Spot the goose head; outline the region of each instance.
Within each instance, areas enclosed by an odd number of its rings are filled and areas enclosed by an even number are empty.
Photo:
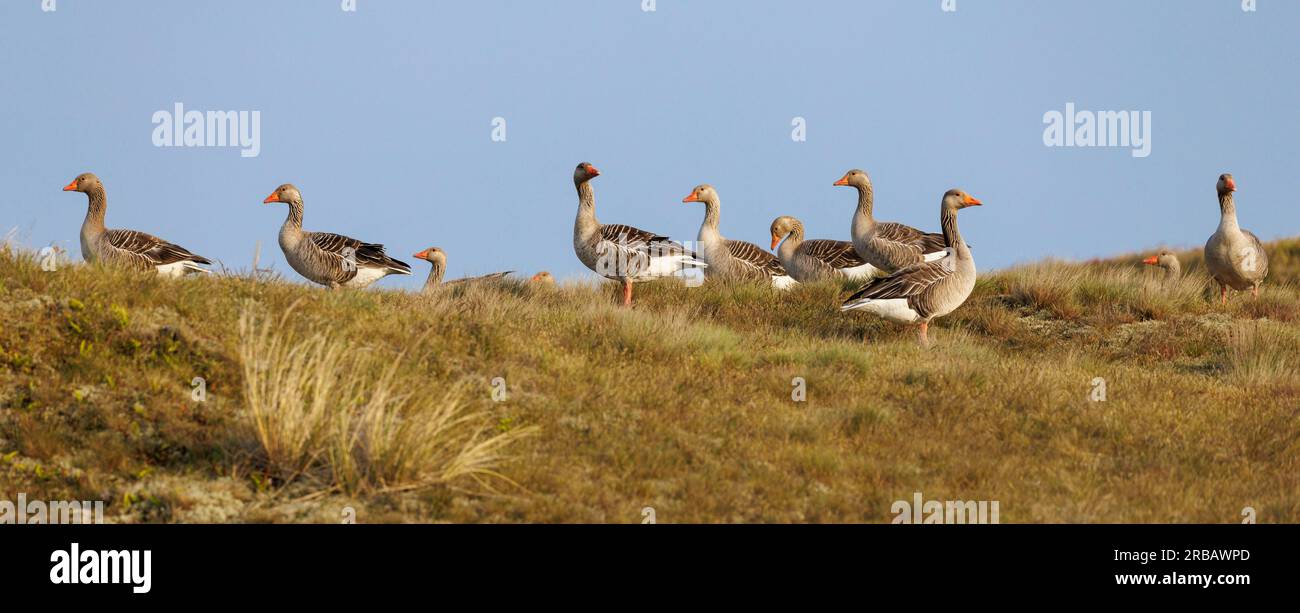
[[[446,258],[445,252],[441,249],[437,247],[431,247],[414,254],[412,257],[430,262],[432,264],[445,264]]]
[[[775,219],[772,223],[770,228],[771,240],[771,249],[775,250],[782,239],[788,236],[794,229],[799,224],[798,220],[790,216],[782,216]]]
[[[1171,251],[1167,249],[1161,249],[1158,253],[1143,260],[1143,263],[1147,265],[1153,265],[1168,269],[1179,265],[1176,255]]]
[[[575,184],[581,184],[587,182],[601,174],[592,164],[584,162],[577,165],[574,175],[574,180]]]
[[[1232,173],[1225,173],[1220,175],[1216,185],[1217,192],[1221,195],[1233,192],[1236,190],[1236,185]]]
[[[536,283],[547,286],[552,286],[556,283],[552,274],[547,271],[542,271],[537,273],[530,278],[530,281]]]
[[[74,191],[88,193],[97,189],[102,189],[102,184],[100,180],[94,173],[87,172],[77,175],[67,186],[63,187],[63,191]]]
[[[709,184],[702,184],[695,187],[682,201],[684,203],[696,202],[715,203],[719,200],[716,190]]]
[[[942,204],[945,209],[957,210],[973,206],[981,206],[983,202],[971,196],[962,190],[953,188],[947,191],[943,196]]]
[[[843,177],[833,184],[835,186],[850,186],[861,189],[869,187],[871,185],[869,177],[865,171],[858,169],[853,169],[846,172]]]
[[[269,196],[264,199],[263,203],[302,203],[302,198],[300,192],[293,184],[285,183],[275,189]]]

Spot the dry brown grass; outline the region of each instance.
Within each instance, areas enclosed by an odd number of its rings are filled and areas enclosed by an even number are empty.
[[[1225,309],[1213,301],[1195,256],[1183,253],[1186,279],[1166,286],[1134,256],[1095,263],[1047,263],[983,275],[967,304],[932,328],[933,350],[916,347],[913,331],[835,308],[844,288],[822,283],[780,293],[749,285],[684,288],[672,281],[638,286],[635,309],[617,307],[618,287],[574,283],[554,290],[512,282],[459,288],[432,297],[382,290],[329,292],[285,282],[219,276],[175,282],[75,267],[48,274],[20,251],[0,255],[0,467],[7,492],[110,500],[108,516],[116,521],[338,521],[340,507],[355,506],[360,521],[640,521],[642,507],[654,507],[659,522],[808,521],[888,521],[890,504],[921,490],[928,499],[1000,500],[1002,522],[1239,521],[1242,506],[1256,507],[1260,521],[1300,521],[1300,381],[1297,376],[1300,240],[1269,244],[1272,272],[1259,301],[1237,294]],[[373,460],[365,447],[321,444],[330,430],[313,419],[315,396],[352,397],[338,390],[386,388],[379,415],[445,410],[444,393],[462,381],[460,400],[496,433],[536,427],[536,435],[515,440],[500,470],[519,486],[467,493],[436,479],[439,470],[407,472]],[[287,406],[308,409],[276,426],[279,409],[264,410],[266,440],[250,433],[247,361],[241,358],[240,316],[249,300],[261,305],[263,325],[296,303],[292,325],[252,329],[283,337],[274,352],[315,363],[363,359],[366,384],[311,374],[324,366],[281,366],[299,386],[253,380],[261,395],[297,393]],[[388,457],[430,457],[394,422],[356,418],[377,394],[362,392],[352,406],[351,437],[374,427],[400,443]],[[208,401],[191,402],[189,381],[200,374],[208,380]],[[490,379],[506,380],[509,399],[492,403]],[[807,402],[790,400],[795,376],[807,382]],[[1106,381],[1106,402],[1088,400],[1096,377]],[[401,461],[400,466],[441,467],[446,461]],[[418,491],[392,491],[398,482],[427,484]]]
[[[265,314],[255,305],[246,305],[239,318],[239,354],[248,419],[261,450],[260,457],[272,476],[283,484],[307,478],[327,491],[339,490],[352,496],[418,490],[468,477],[486,486],[491,478],[511,482],[497,470],[508,459],[504,451],[514,441],[533,432],[530,427],[489,434],[487,412],[469,409],[459,383],[438,391],[435,381],[397,376],[408,349],[392,356],[378,356],[369,350],[316,331],[301,339],[295,331],[294,304],[277,317]],[[422,349],[418,339],[412,348]]]

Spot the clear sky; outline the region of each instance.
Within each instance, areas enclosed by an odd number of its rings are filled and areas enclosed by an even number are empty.
[[[1218,223],[1214,184],[1219,172],[1235,173],[1241,224],[1265,239],[1300,234],[1300,201],[1294,193],[1300,149],[1300,1],[1258,0],[1256,12],[1243,12],[1240,0],[957,1],[955,12],[943,12],[940,0],[775,2],[656,0],[654,12],[642,11],[642,0],[446,1],[356,0],[357,12],[343,12],[339,0],[281,1],[57,0],[54,12],[42,12],[40,0],[0,2],[0,233],[16,227],[21,242],[35,248],[57,240],[75,255],[87,198],[59,190],[81,171],[96,171],[108,188],[108,226],[146,230],[234,268],[248,266],[258,240],[264,261],[296,281],[275,243],[286,209],[260,203],[279,183],[294,182],[305,196],[305,226],[384,244],[416,269],[414,277],[385,279],[379,286],[416,287],[428,266],[407,256],[430,245],[449,253],[449,277],[500,270],[550,270],[562,278],[589,274],[572,252],[573,166],[588,160],[604,173],[595,182],[598,218],[693,240],[704,211],[680,201],[696,183],[713,183],[722,198],[722,233],[766,246],[768,224],[782,213],[802,218],[811,237],[847,239],[855,195],[830,185],[851,167],[867,169],[877,188],[876,216],[936,231],[939,196],[949,187],[962,187],[987,205],[963,212],[960,224],[982,270],[1050,256],[1072,259],[1130,252],[1159,245],[1200,246]],[[1048,148],[1043,141],[1043,115],[1069,102],[1082,110],[1151,111],[1151,154],[1137,159],[1124,148]],[[189,110],[260,111],[260,156],[244,159],[236,148],[154,147],[152,115],[180,101]],[[493,117],[506,119],[506,142],[492,141]],[[807,141],[791,140],[794,117],[806,119]]]

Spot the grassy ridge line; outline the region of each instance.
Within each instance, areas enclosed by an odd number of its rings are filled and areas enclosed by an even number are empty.
[[[515,284],[459,289],[433,298],[398,291],[330,292],[285,282],[217,275],[175,282],[80,266],[42,272],[29,254],[10,250],[0,257],[0,493],[38,498],[105,499],[111,521],[338,521],[343,506],[358,508],[358,521],[640,521],[640,509],[652,506],[659,521],[888,521],[890,504],[921,490],[927,499],[1000,500],[1002,521],[1238,521],[1241,507],[1254,506],[1261,521],[1300,521],[1299,456],[1300,240],[1270,243],[1271,273],[1258,302],[1237,295],[1225,310],[1213,304],[1196,254],[1182,254],[1186,277],[1170,288],[1132,257],[1085,263],[1048,262],[983,275],[967,305],[936,325],[934,350],[916,348],[911,331],[860,314],[842,315],[835,309],[842,287],[816,284],[783,294],[748,285],[684,288],[670,281],[642,286],[634,310],[615,307],[615,287],[574,285],[552,291]],[[237,333],[242,304],[250,300],[274,314],[297,302],[296,326],[321,330],[378,356],[397,356],[419,336],[426,343],[399,363],[398,376],[436,391],[470,380],[472,408],[491,418],[495,432],[536,426],[539,433],[512,446],[516,459],[502,469],[519,487],[466,493],[455,482],[413,492],[344,494],[270,480],[258,464],[258,442],[247,433]],[[192,402],[190,382],[197,375],[207,379],[207,402]],[[494,404],[489,380],[504,377],[509,399]],[[1088,401],[1095,377],[1106,379],[1107,401]],[[791,402],[791,380],[807,381],[807,402]]]

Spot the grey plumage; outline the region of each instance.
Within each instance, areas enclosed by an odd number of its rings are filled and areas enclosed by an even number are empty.
[[[941,224],[945,241],[945,256],[935,261],[920,262],[896,271],[887,277],[871,281],[850,296],[841,308],[845,310],[866,310],[893,321],[906,323],[919,322],[922,343],[929,343],[926,331],[930,320],[950,313],[962,304],[973,290],[976,278],[975,265],[968,246],[962,239],[957,224],[957,211],[962,208],[983,204],[962,191],[954,189],[946,192],[941,203]]]
[[[1164,278],[1167,280],[1175,280],[1181,277],[1181,264],[1176,254],[1172,251],[1168,249],[1161,249],[1158,253],[1144,260],[1145,264],[1157,266],[1164,271]]]
[[[1234,196],[1236,185],[1232,175],[1225,173],[1219,177],[1216,187],[1221,213],[1220,223],[1216,231],[1208,240],[1204,249],[1205,262],[1208,272],[1220,287],[1222,300],[1226,302],[1227,289],[1241,290],[1250,289],[1257,295],[1259,287],[1268,274],[1268,257],[1261,241],[1251,232],[1240,228],[1237,219]]]
[[[436,291],[438,288],[500,279],[514,272],[510,271],[497,272],[479,276],[461,278],[449,281],[444,281],[447,260],[445,251],[437,247],[432,247],[412,255],[418,259],[422,259],[430,263],[431,268],[421,292],[426,293]]]
[[[879,270],[869,265],[858,255],[851,242],[822,239],[805,240],[805,231],[801,221],[791,216],[780,216],[771,223],[770,232],[774,247],[781,242],[776,254],[786,271],[797,281],[802,283],[830,279],[853,278],[870,278],[879,275]]]
[[[876,221],[874,217],[874,189],[867,174],[862,170],[854,169],[847,172],[835,185],[854,187],[858,192],[858,202],[851,224],[851,237],[855,249],[865,262],[887,273],[918,263],[937,257],[943,252],[945,246],[942,234],[927,233],[900,223]]]
[[[686,268],[702,268],[707,265],[692,251],[665,236],[623,224],[601,224],[595,216],[595,198],[591,180],[601,174],[591,164],[583,162],[576,167],[573,178],[579,201],[574,227],[573,240],[575,254],[582,263],[601,276],[624,283],[624,305],[631,305],[632,283],[670,276]]]
[[[142,271],[153,270],[166,275],[177,276],[198,272],[209,272],[199,265],[210,265],[211,261],[180,246],[144,232],[125,229],[109,229],[105,227],[106,206],[106,194],[101,180],[92,173],[82,173],[63,190],[85,192],[88,198],[88,210],[80,232],[80,238],[83,257],[89,262],[100,262]]]
[[[720,200],[715,189],[711,185],[701,184],[694,189],[682,202],[702,202],[705,207],[705,214],[697,240],[700,256],[708,265],[705,271],[706,277],[717,279],[770,281],[775,287],[787,287],[795,282],[776,257],[754,244],[746,241],[726,239],[720,232]]]
[[[411,274],[410,266],[404,262],[388,257],[382,244],[364,242],[341,234],[303,231],[303,201],[300,191],[291,184],[283,184],[263,201],[267,203],[280,202],[288,205],[289,212],[277,238],[287,261],[296,272],[311,281],[331,288],[350,287],[362,288],[389,274]]]

